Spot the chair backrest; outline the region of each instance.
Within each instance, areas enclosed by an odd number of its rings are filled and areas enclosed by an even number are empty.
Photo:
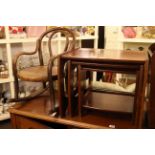
[[[40,65],[44,65],[45,63],[43,59],[44,53],[45,55],[45,50],[46,50],[50,53],[49,54],[50,57],[54,55],[54,53],[56,53],[58,54],[58,51],[54,51],[57,50],[59,49],[54,49],[54,45],[58,45],[54,43],[54,40],[57,40],[58,35],[62,37],[62,41],[64,41],[64,45],[65,44],[61,50],[61,53],[64,52],[72,50],[75,48],[76,41],[75,40],[75,36],[72,30],[66,29],[68,28],[57,27],[55,28],[50,29],[43,33],[37,41],[37,49],[39,53],[39,57]],[[44,47],[43,47],[46,42],[47,46],[47,49],[44,49]]]

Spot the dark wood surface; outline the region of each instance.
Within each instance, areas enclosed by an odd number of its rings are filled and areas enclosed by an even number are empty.
[[[120,50],[116,50],[98,49],[83,48],[79,49],[66,53],[63,56],[62,55],[63,59],[77,60],[90,62],[89,61],[96,63],[95,62],[105,61],[103,62],[115,62],[122,63],[120,62],[127,63],[145,63],[145,61],[149,59],[148,58],[147,52],[143,51],[138,51]]]
[[[83,104],[82,100],[84,96],[83,95],[84,93],[82,89],[83,78],[82,72],[87,71],[112,71],[120,73],[129,73],[136,74],[136,88],[134,96],[134,101],[132,117],[133,126],[136,128],[141,128],[142,126],[143,119],[144,113],[144,96],[147,78],[148,62],[148,57],[147,52],[143,51],[136,51],[116,50],[94,49],[76,49],[76,50],[66,53],[65,54],[61,56],[59,64],[60,65],[59,76],[59,93],[60,113],[63,118],[65,115],[63,108],[64,90],[64,83],[63,68],[66,62],[68,63],[68,105],[68,111],[71,118],[72,116],[72,107],[74,104],[74,100],[73,98],[74,94],[72,90],[73,90],[73,82],[72,82],[74,66],[78,67],[78,77],[77,75],[78,83],[78,112],[80,117],[82,118],[84,117],[81,112],[82,106],[83,108]],[[110,102],[111,98],[110,96],[108,102]],[[95,106],[94,109],[96,109]]]
[[[20,103],[16,104],[13,108],[10,109],[12,126],[14,128],[28,129],[26,128],[33,129],[39,129],[58,128],[56,129],[63,128],[81,128],[88,129],[113,128],[115,125],[115,128],[135,128],[132,123],[131,119],[131,115],[126,113],[125,115],[120,113],[108,113],[96,112],[89,110],[86,115],[85,113],[82,118],[75,116],[71,118],[69,117],[62,118],[58,117],[53,117],[50,115],[51,109],[51,104],[50,99],[46,96],[42,96],[44,97],[39,97],[30,101],[26,103]]]
[[[97,92],[90,91],[86,97],[82,100],[83,104],[84,107],[92,109],[91,108],[101,109],[109,111],[110,109],[114,111],[123,112],[132,112],[128,109],[132,109],[134,100],[134,97],[132,96],[121,95],[115,94],[105,93],[99,92],[101,93]],[[117,105],[121,105],[121,107],[119,106]],[[111,100],[108,99],[111,98]]]

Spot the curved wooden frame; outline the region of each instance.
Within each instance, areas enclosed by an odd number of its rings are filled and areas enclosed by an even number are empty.
[[[9,102],[16,102],[29,100],[41,94],[49,88],[50,96],[53,97],[53,101],[55,104],[55,96],[53,82],[54,82],[52,77],[53,73],[52,74],[52,69],[54,65],[54,61],[59,58],[59,57],[61,54],[58,55],[53,57],[52,51],[52,47],[51,42],[55,34],[59,33],[63,34],[66,42],[64,50],[62,52],[70,51],[71,50],[75,49],[75,44],[76,42],[74,33],[70,30],[66,28],[58,27],[54,28],[53,28],[46,31],[37,39],[36,46],[35,50],[31,52],[21,52],[17,54],[13,60],[13,72],[14,76],[15,94],[15,98],[9,100]],[[43,83],[44,89],[43,89],[39,91],[35,94],[33,94],[30,96],[22,98],[19,97],[19,85],[18,76],[17,63],[20,57],[24,55],[33,55],[37,53],[38,51],[39,60],[39,64],[40,66],[44,66],[43,57],[42,43],[44,36],[45,38],[48,34],[48,47],[50,56],[49,61],[47,67],[47,76],[49,83],[49,85],[46,85],[44,81]],[[55,108],[56,107],[53,107],[53,111]],[[72,39],[69,38],[71,37]],[[28,81],[30,81],[29,79]],[[41,80],[40,82],[42,82]]]

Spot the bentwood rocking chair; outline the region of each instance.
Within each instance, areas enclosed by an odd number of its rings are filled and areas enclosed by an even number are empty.
[[[53,80],[57,80],[58,74],[58,65],[55,65],[55,60],[60,57],[60,52],[59,55],[55,49],[54,51],[54,47],[56,43],[57,42],[54,43],[55,40],[57,40],[57,36],[60,35],[64,38],[63,42],[65,43],[63,47],[63,49],[61,49],[61,53],[69,51],[74,49],[75,47],[75,37],[74,33],[70,30],[66,28],[57,27],[48,30],[42,34],[39,38],[36,43],[36,49],[32,52],[21,52],[18,54],[16,56],[13,60],[13,71],[15,82],[15,97],[14,99],[10,99],[10,102],[16,102],[29,100],[36,97],[43,93],[43,92],[49,88],[49,93],[51,98],[52,97],[55,103],[55,98]],[[36,82],[40,82],[43,84],[42,89],[38,90],[32,94],[28,96],[24,97],[20,97],[19,94],[19,80],[23,81]],[[35,66],[25,67],[21,69],[20,68],[18,64],[21,56],[30,56],[35,55],[37,54],[39,62],[39,64]],[[44,57],[46,52],[48,52],[48,57],[46,56],[47,63],[45,63]],[[56,55],[53,53],[57,53]],[[44,46],[47,45],[47,47]],[[22,61],[19,62],[22,63]]]

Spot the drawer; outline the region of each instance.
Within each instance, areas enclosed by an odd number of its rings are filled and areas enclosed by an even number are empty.
[[[47,123],[36,119],[33,119],[20,116],[16,116],[16,128],[21,129],[47,129],[51,128],[47,125],[45,124]]]
[[[22,116],[18,115],[15,115],[14,117],[16,119],[13,119],[13,117],[12,118],[12,120],[15,120],[13,123],[14,128],[21,129],[66,129],[71,128],[66,125],[53,122],[50,122],[43,120],[36,119]]]

